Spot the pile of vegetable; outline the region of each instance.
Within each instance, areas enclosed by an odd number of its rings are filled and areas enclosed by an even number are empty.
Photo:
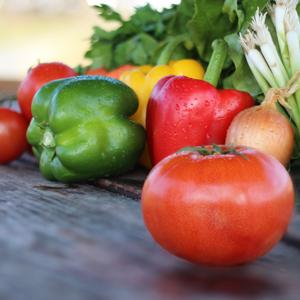
[[[151,170],[142,190],[142,210],[146,225],[155,240],[171,253],[194,262],[212,265],[232,265],[251,261],[267,253],[283,236],[292,215],[294,196],[292,181],[286,169],[292,158],[297,159],[300,146],[300,23],[297,11],[298,0],[224,0],[182,0],[181,3],[159,13],[147,5],[138,9],[128,21],[105,4],[96,8],[103,19],[120,24],[116,30],[106,31],[99,27],[94,27],[90,48],[84,55],[91,60],[90,65],[73,69],[61,63],[44,63],[32,68],[21,84],[18,93],[18,100],[23,116],[19,151],[15,153],[9,148],[12,142],[7,137],[6,153],[12,153],[0,162],[6,163],[20,156],[28,146],[25,133],[28,121],[27,139],[39,163],[42,175],[47,179],[65,182],[79,182],[117,175],[130,171],[139,163]],[[0,111],[0,126],[6,122]]]
[[[91,41],[91,45],[85,56],[91,60],[91,68],[97,68],[101,67],[112,69],[126,64],[141,65],[157,63],[161,52],[171,44],[179,41],[170,59],[174,60],[186,58],[198,59],[206,68],[210,61],[210,71],[209,81],[215,85],[221,71],[220,87],[237,89],[249,92],[253,96],[259,95],[261,91],[246,63],[239,41],[239,32],[244,32],[247,28],[251,19],[257,8],[263,9],[267,6],[268,0],[225,0],[217,0],[213,1],[207,0],[182,0],[180,4],[164,10],[160,13],[154,10],[148,5],[137,9],[134,15],[127,22],[116,12],[106,5],[96,7],[101,17],[105,20],[119,23],[120,27],[113,31],[107,31],[95,25]]]
[[[275,5],[270,4],[268,8],[268,13],[263,13],[258,10],[252,20],[250,28],[246,33],[240,35],[240,42],[245,52],[245,56],[248,64],[253,74],[265,95],[265,99],[260,106],[244,112],[234,121],[229,130],[227,138],[227,143],[241,144],[255,147],[275,156],[285,165],[290,161],[294,147],[294,134],[297,147],[294,156],[299,157],[300,117],[300,93],[299,89],[300,85],[300,29],[300,21],[296,10],[298,1],[292,0],[285,1],[276,1]],[[269,19],[269,25],[266,24]]]

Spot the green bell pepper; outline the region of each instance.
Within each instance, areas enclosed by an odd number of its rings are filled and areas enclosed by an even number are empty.
[[[142,152],[145,144],[145,129],[127,118],[137,111],[138,103],[137,97],[131,88],[119,81],[111,78],[96,76],[79,76],[70,78],[53,81],[45,85],[38,91],[33,100],[32,107],[33,118],[27,132],[27,139],[32,146],[34,154],[38,158],[41,172],[46,179],[67,182],[73,182],[117,175],[128,171],[134,167]]]

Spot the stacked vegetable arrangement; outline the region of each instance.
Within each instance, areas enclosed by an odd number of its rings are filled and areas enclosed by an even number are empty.
[[[119,22],[120,28],[108,32],[96,26],[86,56],[92,60],[91,65],[77,67],[75,71],[60,63],[41,64],[30,70],[20,87],[18,97],[21,109],[30,121],[27,138],[40,164],[41,173],[48,179],[66,182],[83,181],[117,175],[131,170],[139,163],[151,170],[142,190],[142,208],[145,224],[156,241],[171,253],[191,261],[211,265],[232,265],[251,261],[267,253],[283,236],[291,217],[294,204],[294,191],[291,179],[285,168],[292,158],[298,158],[300,129],[300,24],[296,9],[299,1],[289,0],[246,0],[236,1],[182,0],[180,4],[159,13],[147,6],[141,8],[127,21],[107,6],[96,7],[105,20]]]
[[[273,39],[269,30],[266,24],[267,13],[262,13],[258,11],[252,21],[250,28],[246,34],[240,36],[240,40],[243,47],[248,64],[253,74],[265,95],[265,98],[259,107],[255,107],[245,111],[238,116],[231,125],[227,137],[227,143],[241,144],[258,148],[274,156],[285,165],[290,161],[294,145],[294,132],[292,125],[294,126],[297,144],[299,143],[300,125],[300,48],[299,44],[300,40],[300,23],[296,8],[298,1],[277,1],[277,3],[268,7],[269,14],[274,24],[277,37]],[[281,112],[279,112],[279,108],[276,105],[280,106]],[[278,45],[278,51],[276,45]]]

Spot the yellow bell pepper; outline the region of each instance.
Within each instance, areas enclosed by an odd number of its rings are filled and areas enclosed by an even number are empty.
[[[173,75],[181,75],[196,79],[203,79],[204,75],[204,70],[201,64],[195,60],[191,59],[180,59],[182,60],[172,61],[165,65],[159,65],[155,66],[147,65],[135,68],[136,69],[128,70],[121,74],[120,79],[122,81],[129,86],[135,91],[137,95],[139,100],[139,104],[138,109],[131,119],[142,125],[146,128],[146,112],[148,101],[150,97],[152,91],[157,82],[162,78],[166,76]],[[150,169],[151,168],[151,164],[148,153],[146,146],[146,148],[140,162],[141,164]]]

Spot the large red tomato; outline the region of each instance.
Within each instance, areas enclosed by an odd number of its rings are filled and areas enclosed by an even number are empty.
[[[294,203],[294,192],[292,182],[288,173],[280,163],[272,157],[257,151],[241,147],[233,149],[222,147],[221,154],[217,146],[206,146],[202,148],[196,148],[178,153],[170,156],[161,161],[151,172],[145,182],[142,193],[142,208],[145,224],[155,240],[164,248],[175,255],[193,262],[211,265],[223,266],[243,263],[251,261],[265,254],[282,238],[290,220]]]
[[[15,111],[11,110],[7,108],[0,108],[0,163],[3,164],[7,163],[16,159],[27,149],[28,145],[26,138],[26,132],[28,124],[24,117],[19,113]]]
[[[26,119],[30,121],[32,117],[31,108],[32,101],[33,97],[40,87],[49,82],[53,80],[75,76],[78,75],[73,69],[63,63],[55,62],[50,63],[41,63],[34,67],[30,69],[25,78],[22,82],[18,90],[17,96],[20,107]]]

